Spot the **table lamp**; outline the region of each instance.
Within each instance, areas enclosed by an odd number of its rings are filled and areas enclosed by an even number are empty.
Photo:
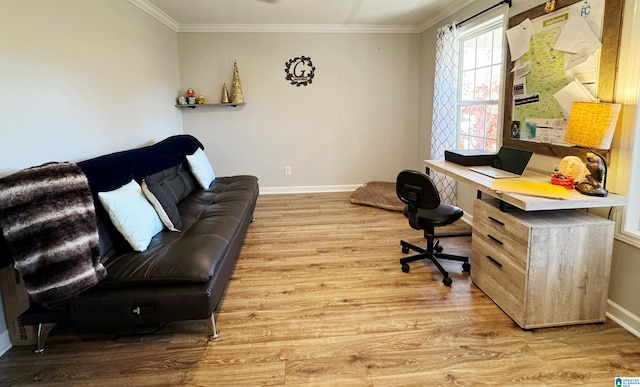
[[[589,149],[586,166],[590,173],[585,180],[575,183],[575,189],[582,194],[593,196],[607,196],[606,184],[607,176],[607,164],[605,158],[592,149],[609,150],[617,122],[621,106],[620,104],[614,104],[594,102],[575,102],[571,109],[564,140],[568,143]]]

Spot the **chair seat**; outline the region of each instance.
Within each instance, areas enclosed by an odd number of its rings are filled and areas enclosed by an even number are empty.
[[[449,225],[458,220],[463,216],[463,210],[455,206],[443,203],[441,203],[436,209],[418,209],[418,222],[420,226],[424,228],[429,227],[437,227]],[[407,215],[407,209],[406,206],[403,212],[406,217]]]

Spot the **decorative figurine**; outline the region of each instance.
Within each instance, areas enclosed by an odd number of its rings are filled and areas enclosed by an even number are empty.
[[[198,96],[196,101],[198,105],[199,104],[204,104],[205,102],[205,100],[203,96],[201,95],[199,96]]]
[[[587,161],[586,166],[589,171],[591,176],[599,183],[601,183],[604,177],[606,172],[604,162],[593,153],[589,152],[585,154]]]
[[[222,95],[221,98],[221,103],[228,103],[230,102],[229,95],[226,84],[225,82],[223,85]]]
[[[556,4],[556,0],[548,0],[545,4],[544,11],[547,13],[553,12],[555,10]]]
[[[193,89],[192,88],[188,88],[186,91],[186,96],[189,97],[194,97],[195,95],[195,93]]]
[[[231,102],[236,104],[240,103],[244,103],[244,101],[241,87],[238,69],[236,62],[234,62],[233,73],[233,77],[231,93]]]
[[[585,155],[587,160],[586,166],[589,172],[585,180],[575,183],[575,189],[582,194],[586,195],[603,197],[607,196],[608,191],[600,185],[604,178],[606,181],[606,166],[604,160],[596,154],[589,152]]]
[[[179,96],[178,99],[178,104],[181,105],[186,105],[187,103],[185,96]]]

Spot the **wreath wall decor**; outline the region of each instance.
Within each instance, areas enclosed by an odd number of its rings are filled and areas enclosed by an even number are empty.
[[[312,63],[310,57],[301,56],[289,60],[285,64],[285,71],[286,75],[285,79],[289,81],[291,85],[300,86],[306,86],[312,83],[315,73],[315,68]]]

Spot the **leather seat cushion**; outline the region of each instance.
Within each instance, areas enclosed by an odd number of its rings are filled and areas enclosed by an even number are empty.
[[[455,206],[443,203],[441,203],[437,208],[429,210],[425,209],[418,209],[418,223],[424,228],[428,226],[435,227],[445,226],[450,224],[461,218],[463,215],[463,211],[459,208]]]
[[[130,251],[111,257],[105,264],[109,276],[95,288],[107,288],[129,286],[142,286],[154,284],[174,284],[204,282],[212,277],[227,254],[230,242],[236,237],[236,233],[243,232],[239,226],[243,219],[251,215],[258,192],[257,178],[253,176],[234,176],[217,178],[209,189],[194,191],[178,204],[178,208],[183,226],[182,232],[171,232],[165,229],[154,237],[146,251],[140,252]]]

